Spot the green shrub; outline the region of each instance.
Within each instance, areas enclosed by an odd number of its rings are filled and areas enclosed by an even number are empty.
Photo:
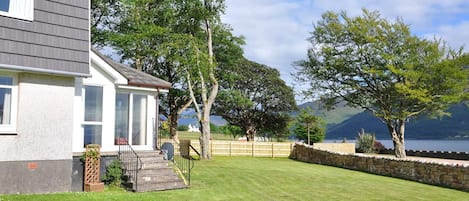
[[[188,131],[189,129],[190,128],[186,125],[181,125],[177,127],[177,130],[180,131]]]
[[[362,130],[359,134],[358,132],[357,145],[357,151],[361,153],[374,153],[374,147],[375,141],[376,139],[374,134],[366,133],[365,132],[363,128]]]
[[[123,173],[122,169],[122,165],[120,161],[116,159],[106,168],[106,172],[102,179],[106,184],[111,186],[120,187],[120,186],[122,182],[122,173]]]

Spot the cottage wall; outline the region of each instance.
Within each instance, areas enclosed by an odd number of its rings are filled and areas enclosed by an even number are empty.
[[[17,125],[0,125],[0,127],[9,126],[11,130],[0,132],[0,194],[13,193],[41,193],[71,191],[72,157],[73,115],[74,111],[75,77],[84,77],[89,75],[89,50],[90,46],[89,17],[89,10],[90,2],[86,0],[71,1],[67,0],[34,0],[33,15],[31,19],[20,19],[16,17],[0,15],[0,73],[13,75],[16,81],[13,87],[17,89],[17,93],[12,95],[11,118]]]
[[[2,182],[0,182],[0,194],[5,193],[42,193],[51,192],[70,191],[71,185],[72,161],[73,105],[74,83],[74,78],[70,77],[62,77],[25,73],[18,74],[18,104],[17,133],[8,135],[0,135],[0,178],[2,178]]]

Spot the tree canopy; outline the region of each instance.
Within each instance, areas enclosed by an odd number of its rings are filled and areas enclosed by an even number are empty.
[[[293,127],[293,133],[298,139],[302,140],[308,144],[312,144],[314,143],[321,142],[325,137],[325,126],[321,119],[314,115],[314,111],[309,107],[305,109],[302,109],[296,118]]]
[[[379,12],[364,10],[362,16],[350,17],[344,12],[339,13],[327,12],[322,15],[322,19],[316,23],[309,39],[312,46],[308,51],[308,59],[296,62],[298,67],[297,80],[310,83],[309,89],[305,90],[307,95],[320,95],[324,102],[331,106],[335,103],[342,100],[347,101],[349,105],[361,107],[372,112],[386,124],[394,143],[397,157],[405,157],[404,137],[405,123],[411,118],[421,115],[441,116],[449,105],[460,102],[468,96],[464,91],[468,84],[468,70],[463,68],[469,64],[466,59],[467,55],[461,56],[461,52],[453,51],[446,47],[444,41],[423,39],[411,34],[409,27],[400,19],[391,22],[380,16]]]
[[[269,133],[276,136],[284,131],[290,118],[284,114],[290,111],[296,109],[296,104],[294,99],[293,90],[285,84],[277,70],[264,65],[253,62],[246,59],[240,59],[237,65],[232,65],[223,69],[219,74],[221,82],[221,90],[214,106],[214,113],[221,116],[231,125],[240,126],[251,141],[258,130],[264,133]]]

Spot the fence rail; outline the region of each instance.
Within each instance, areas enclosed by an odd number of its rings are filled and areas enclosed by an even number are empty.
[[[290,154],[293,147],[293,143],[287,142],[249,142],[227,141],[211,141],[209,148],[212,156],[240,156],[263,157],[269,157],[273,158],[278,157],[288,157]],[[200,144],[198,140],[191,140],[191,145],[200,153]],[[175,155],[179,153],[179,147],[175,146]],[[189,150],[191,155],[195,155],[197,153],[193,150]],[[162,142],[171,142],[171,139],[163,139]]]

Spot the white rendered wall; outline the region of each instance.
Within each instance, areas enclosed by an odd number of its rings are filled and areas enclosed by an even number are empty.
[[[17,135],[0,135],[0,161],[50,160],[72,159],[73,111],[74,113],[74,78],[25,73],[18,73],[18,96]]]

